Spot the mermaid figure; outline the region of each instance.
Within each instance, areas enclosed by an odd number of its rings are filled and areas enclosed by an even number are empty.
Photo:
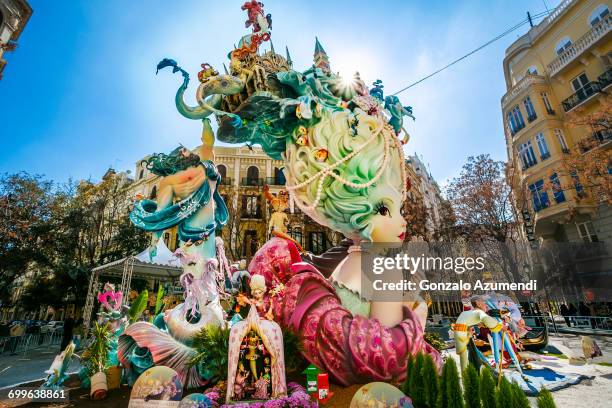
[[[150,171],[163,177],[160,183],[156,201],[142,200],[136,202],[130,218],[137,227],[152,232],[150,255],[154,257],[156,244],[164,230],[177,226],[180,243],[178,254],[182,261],[184,272],[181,278],[186,297],[185,302],[165,312],[163,329],[146,322],[137,322],[129,326],[119,340],[119,359],[128,371],[141,370],[143,361],[152,361],[156,365],[166,365],[176,370],[185,387],[190,388],[206,384],[211,379],[205,366],[190,367],[188,363],[197,352],[190,346],[194,337],[205,325],[224,325],[224,316],[219,303],[217,245],[215,230],[227,222],[228,213],[227,208],[217,189],[221,178],[213,161],[214,136],[208,118],[203,118],[202,145],[196,154],[181,146],[168,155],[160,154],[153,155],[144,162]]]

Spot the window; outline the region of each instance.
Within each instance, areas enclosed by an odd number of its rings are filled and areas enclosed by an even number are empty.
[[[546,92],[541,92],[540,94],[542,98],[544,105],[546,109],[549,114],[554,115],[555,113],[549,100],[548,96]]]
[[[518,105],[511,109],[508,113],[508,121],[512,135],[516,134],[519,131],[526,125],[524,121]]]
[[[156,186],[154,186],[150,194],[150,199],[152,200],[156,198],[157,196],[157,190]]]
[[[261,214],[259,200],[259,196],[242,196],[242,211],[243,217],[248,218],[260,218]]]
[[[163,240],[167,248],[169,246],[170,234],[171,233],[166,232],[165,234],[164,232]]]
[[[537,118],[537,116],[533,105],[529,96],[523,101],[527,113],[528,121],[531,122]]]
[[[563,133],[561,129],[554,129],[554,132],[559,142],[561,149],[562,153],[569,154],[569,149],[566,143]]]
[[[218,172],[220,175],[222,180],[226,178],[227,176],[227,168],[225,165],[221,164],[220,163],[217,167]]]
[[[538,73],[537,68],[534,66],[530,66],[527,70],[527,74],[530,75],[537,75]]]
[[[533,205],[535,211],[537,212],[543,209],[548,207],[549,203],[548,196],[544,189],[544,185],[543,180],[539,180],[529,186],[529,189],[532,195]]]
[[[532,145],[530,140],[528,142],[519,146],[519,155],[521,159],[523,166],[523,170],[535,165],[537,162]]]
[[[259,185],[259,168],[255,166],[249,166],[247,170],[247,185]]]
[[[555,48],[557,55],[561,54],[572,45],[570,38],[566,36],[561,39],[557,44]]]
[[[142,179],[144,175],[144,169],[141,169],[139,173],[139,175],[138,179]]]
[[[608,15],[609,14],[609,10],[607,6],[603,4],[601,4],[592,12],[589,18],[589,25],[594,26],[604,19],[604,17]]]
[[[577,195],[580,199],[586,196],[586,193],[581,183],[578,175],[576,171],[572,171],[570,174],[572,178]]]
[[[286,184],[286,180],[284,174],[282,170],[278,168],[274,168],[274,184],[277,185],[284,185]]]
[[[243,256],[251,258],[249,257],[253,256],[257,252],[258,244],[257,232],[254,230],[246,230],[243,240]]]
[[[565,201],[565,198],[562,187],[558,178],[557,173],[553,173],[550,177],[550,179],[552,186],[552,190],[554,198],[557,203],[561,203]]]
[[[309,237],[310,239],[310,248],[312,253],[318,254],[322,253],[325,249],[324,236],[323,232],[311,232]]]
[[[589,243],[590,242],[599,242],[598,237],[597,237],[593,223],[590,221],[580,223],[576,223],[577,228],[581,239],[585,242]]]
[[[290,236],[297,242],[301,245],[302,245],[302,231],[301,227],[294,227],[289,230],[289,232]]]
[[[536,135],[536,140],[540,153],[541,160],[545,160],[550,157],[550,153],[544,136],[541,132]]]
[[[595,90],[584,72],[579,75],[573,79],[571,81],[572,86],[576,94],[580,101],[584,99],[593,94]]]

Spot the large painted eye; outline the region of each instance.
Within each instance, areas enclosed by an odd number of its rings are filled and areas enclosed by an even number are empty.
[[[387,216],[390,215],[390,211],[386,206],[382,205],[378,207],[377,212],[379,214],[383,216]]]

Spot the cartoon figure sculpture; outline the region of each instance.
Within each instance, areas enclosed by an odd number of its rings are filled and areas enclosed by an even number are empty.
[[[265,65],[265,75],[259,76],[263,65],[254,50],[260,34],[254,33],[245,37],[230,55],[233,64],[253,73],[249,80],[229,74],[224,88],[221,80],[216,88],[208,85],[221,75],[208,79],[197,91],[198,108],[186,107],[181,97],[186,87],[185,81],[176,94],[177,107],[187,118],[200,119],[214,113],[219,121],[217,137],[224,142],[259,144],[272,159],[283,160],[288,190],[298,207],[315,221],[342,233],[354,243],[345,260],[340,263],[328,281],[313,267],[300,262],[299,254],[293,242],[275,237],[259,251],[271,253],[271,258],[289,257],[291,265],[285,270],[276,263],[248,267],[252,275],[264,275],[269,288],[283,282],[285,289],[273,304],[274,319],[299,333],[304,344],[304,355],[315,365],[334,368],[330,375],[341,384],[375,381],[401,380],[406,376],[406,355],[426,351],[439,363],[439,354],[422,338],[428,308],[424,301],[373,302],[361,297],[361,277],[360,242],[403,242],[406,224],[400,212],[406,191],[406,178],[402,145],[398,139],[396,128],[406,109],[396,112],[398,100],[390,100],[386,113],[380,99],[372,96],[361,82],[348,91],[338,88],[341,79],[330,70],[327,56],[317,39],[315,66],[303,72],[291,69],[290,64],[277,63]],[[234,383],[237,361],[230,368],[229,382]],[[261,34],[266,32],[269,28],[259,16]],[[272,389],[277,378],[272,362]],[[244,327],[245,321],[240,321],[231,328]],[[228,401],[233,388],[233,384],[228,384]],[[251,307],[249,315],[257,310]]]
[[[219,303],[217,245],[215,230],[227,222],[228,214],[227,208],[217,189],[221,178],[213,161],[214,134],[206,117],[210,112],[202,115],[202,110],[195,110],[189,113],[203,121],[202,144],[196,154],[180,146],[168,155],[156,153],[144,162],[152,173],[162,176],[156,201],[144,199],[136,202],[130,218],[137,227],[152,232],[151,256],[155,255],[156,244],[164,230],[177,226],[180,243],[179,254],[183,262],[184,272],[180,280],[185,289],[186,301],[173,309],[166,310],[164,318],[168,333],[150,323],[137,322],[129,326],[119,340],[119,359],[129,372],[142,358],[144,348],[144,356],[150,354],[155,365],[165,365],[176,370],[186,389],[207,384],[206,366],[191,367],[188,362],[197,354],[190,346],[193,337],[206,324],[224,325],[223,313]],[[159,65],[173,67],[175,72],[180,71],[188,80],[188,75],[171,60],[166,60]],[[208,85],[218,78],[212,77],[205,80],[202,86]],[[180,90],[176,98],[183,97]]]
[[[499,332],[502,328],[502,324],[496,319],[486,313],[487,308],[484,300],[478,298],[472,301],[473,308],[462,312],[458,317],[455,323],[451,326],[454,333],[454,337],[456,352],[460,358],[461,371],[465,370],[469,364],[468,355],[468,347],[471,337],[470,327],[480,324],[482,324],[494,333]]]
[[[246,397],[246,388],[252,388],[256,391],[251,397],[256,398],[278,398],[287,395],[282,331],[279,325],[273,321],[260,319],[256,307],[251,307],[247,318],[233,325],[230,331],[228,359],[228,377],[226,402],[237,401]],[[261,359],[264,352],[269,360],[269,384],[271,384],[271,393],[267,394],[268,378],[265,374],[258,371],[256,362]],[[246,370],[242,360],[243,356],[249,363],[250,369]],[[251,381],[251,387],[246,387],[247,380]],[[264,397],[264,383],[267,393]]]
[[[272,311],[273,305],[273,301],[271,296],[264,298],[266,294],[266,285],[265,278],[260,275],[256,275],[250,278],[250,282],[249,284],[252,298],[247,298],[244,294],[239,294],[237,299],[239,304],[243,305],[249,304],[256,309],[259,314],[268,320],[274,320]]]
[[[58,355],[54,359],[49,369],[44,372],[48,375],[41,388],[46,389],[53,389],[61,387],[65,380],[69,378],[68,374],[66,372],[75,348],[74,342],[70,342],[68,346]]]
[[[284,190],[279,191],[275,197],[269,190],[269,186],[265,185],[263,190],[264,196],[273,210],[268,225],[268,234],[287,239],[293,241],[301,252],[303,252],[301,245],[290,236],[288,234],[287,225],[289,221],[286,211],[289,206],[289,198],[288,193]]]

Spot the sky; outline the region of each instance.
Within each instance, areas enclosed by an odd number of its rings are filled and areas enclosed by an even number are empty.
[[[202,0],[162,1],[86,0],[63,1],[29,0],[34,12],[13,53],[4,53],[8,61],[0,87],[0,173],[26,171],[61,182],[70,178],[99,180],[108,168],[134,171],[135,162],[151,152],[168,152],[180,143],[194,148],[200,141],[201,123],[181,117],[174,107],[174,96],[182,78],[166,69],[155,75],[155,66],[164,56],[174,59],[192,75],[188,102],[193,104],[199,66],[206,61],[221,71],[229,51],[248,30],[243,26],[247,13],[240,10],[243,0],[212,1]],[[265,12],[273,15],[272,39],[277,53],[288,46],[296,69],[304,70],[311,65],[316,35],[328,54],[332,70],[349,76],[358,70],[367,84],[381,78],[388,95],[423,77],[472,50],[526,18],[527,10],[534,14],[554,8],[559,0],[358,1],[338,0],[264,0]],[[528,29],[528,24],[461,62],[399,95],[404,105],[412,106],[417,121],[406,124],[411,136],[406,152],[420,154],[436,180],[442,183],[458,174],[468,156],[486,153],[498,160],[506,160],[506,155],[500,101],[506,90],[502,66],[505,49]]]

